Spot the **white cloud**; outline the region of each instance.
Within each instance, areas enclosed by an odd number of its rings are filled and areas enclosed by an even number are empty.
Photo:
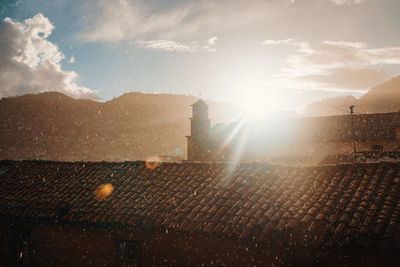
[[[84,11],[86,26],[79,35],[82,40],[104,42],[117,42],[125,40],[131,41],[144,40],[170,40],[179,41],[203,39],[208,35],[235,28],[244,27],[255,29],[267,23],[284,23],[292,20],[287,18],[295,17],[304,20],[304,13],[317,18],[321,15],[320,8],[324,6],[345,6],[364,2],[364,0],[304,0],[300,1],[288,0],[217,0],[175,1],[143,0],[97,0]],[[315,14],[310,15],[310,6],[314,6]]]
[[[85,41],[118,42],[124,40],[134,41],[141,40],[172,40],[176,41],[193,40],[199,38],[204,39],[205,35],[251,22],[264,19],[270,17],[275,17],[283,11],[289,1],[275,0],[266,1],[254,0],[222,0],[218,1],[210,0],[175,2],[170,2],[161,4],[156,1],[128,0],[120,1],[98,0],[95,5],[95,8],[89,10],[85,15],[89,17],[90,25],[79,36]]]
[[[38,14],[22,22],[16,22],[8,18],[0,22],[0,57],[0,97],[20,95],[22,94],[49,91],[58,91],[74,97],[83,98],[95,98],[94,93],[91,89],[77,85],[76,81],[77,75],[74,71],[63,71],[60,63],[65,57],[55,44],[47,40],[54,27],[46,17],[41,14]]]
[[[365,1],[363,0],[327,0],[330,2],[335,5],[340,6],[356,4],[359,4]]]
[[[208,39],[206,43],[202,44],[196,41],[191,42],[186,44],[170,40],[150,40],[146,41],[142,40],[134,42],[134,46],[135,45],[142,48],[150,49],[167,51],[172,52],[191,52],[200,51],[215,52],[216,50],[214,47],[217,41],[218,37],[213,37]]]
[[[296,40],[288,38],[290,39],[283,39],[277,40],[269,39],[262,42],[263,45],[280,45],[289,44],[295,42],[295,41]]]
[[[367,44],[359,42],[327,41],[322,41],[320,44],[314,45],[307,44],[308,48],[307,52],[301,51],[299,55],[292,57],[291,61],[300,61],[297,63],[311,67],[325,68],[338,67],[349,67],[358,68],[384,64],[400,64],[400,47],[392,47],[370,48]]]
[[[218,38],[219,37],[215,36],[210,38],[207,40],[207,43],[211,46],[215,46],[218,40]]]
[[[71,63],[71,64],[75,62],[75,60],[74,56],[71,56],[70,60],[69,58],[69,63]]]
[[[317,44],[311,44],[307,42],[295,41],[289,39],[284,40],[266,40],[263,44],[275,45],[276,44],[287,44],[294,45],[298,48],[295,53],[289,56],[286,60],[286,67],[282,69],[275,77],[273,84],[291,88],[304,89],[322,89],[338,91],[345,91],[366,90],[379,83],[389,78],[389,74],[377,68],[387,65],[400,65],[400,47],[389,47],[371,48],[367,44],[360,42],[328,41],[323,41]]]
[[[146,41],[140,40],[142,41],[137,41],[135,44],[140,47],[150,49],[167,51],[192,52],[196,50],[196,48],[192,45],[188,45],[173,41],[169,40],[154,40]]]

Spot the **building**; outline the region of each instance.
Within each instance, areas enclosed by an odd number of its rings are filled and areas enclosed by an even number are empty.
[[[269,160],[294,164],[316,164],[329,156],[336,155],[347,155],[353,152],[353,132],[351,116],[347,115],[323,117],[295,118],[284,118],[261,121],[250,121],[240,118],[228,123],[215,125],[211,128],[208,116],[208,107],[202,99],[193,104],[193,118],[191,118],[191,136],[188,136],[188,161],[220,161],[224,162],[235,161]],[[376,114],[354,114],[354,133],[357,149],[363,151],[374,150],[378,147],[386,151],[398,150],[400,143],[400,117],[395,113],[380,113]]]
[[[192,118],[190,118],[190,123],[191,135],[187,136],[188,158],[189,161],[204,161],[209,160],[211,155],[211,151],[209,147],[209,142],[210,120],[208,116],[208,106],[203,100],[199,100],[192,105]]]
[[[395,162],[293,167],[253,162],[233,165],[228,163],[172,163],[152,164],[140,161],[115,163],[95,162],[5,161],[0,161],[0,266],[22,265],[27,266],[240,266],[333,265],[375,265],[389,266],[398,264],[400,257],[400,163]]]

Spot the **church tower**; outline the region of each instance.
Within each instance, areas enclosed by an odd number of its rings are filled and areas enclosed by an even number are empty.
[[[208,117],[208,105],[204,101],[200,99],[192,105],[192,118],[190,118],[191,122],[191,135],[187,136],[188,144],[188,161],[204,161],[209,160],[209,140],[210,120]]]

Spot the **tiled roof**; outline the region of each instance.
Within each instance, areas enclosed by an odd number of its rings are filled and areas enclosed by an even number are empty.
[[[234,236],[239,238],[266,241],[277,233],[288,233],[304,238],[304,233],[313,233],[312,243],[330,243],[334,240],[346,240],[350,242],[364,242],[366,235],[371,241],[392,240],[399,247],[400,221],[400,163],[368,163],[322,166],[289,167],[258,163],[244,163],[234,166],[221,163],[164,163],[157,167],[147,169],[144,162],[105,163],[24,161],[20,162],[3,161],[0,165],[0,214],[7,217],[40,218],[56,219],[65,222],[119,224],[141,227]],[[94,195],[101,191],[103,196]]]
[[[342,115],[338,116],[320,117],[303,118],[295,122],[294,131],[294,136],[302,140],[319,141],[348,141],[352,140],[352,124],[350,115]],[[395,139],[395,133],[394,128],[398,126],[398,120],[396,120],[396,113],[378,113],[374,114],[354,114],[354,127],[355,137],[357,141],[376,141],[391,140]]]
[[[354,153],[346,154],[348,155],[333,154],[328,156],[318,164],[322,165],[331,164],[347,163],[351,163],[355,161],[360,162],[400,162],[400,151],[357,151],[355,160]]]

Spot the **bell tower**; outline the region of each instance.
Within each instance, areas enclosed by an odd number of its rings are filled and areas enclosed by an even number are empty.
[[[188,144],[188,161],[200,161],[209,160],[209,140],[208,135],[210,128],[210,120],[208,117],[208,105],[204,101],[200,99],[190,106],[192,106],[192,118],[190,118],[191,122],[191,135],[187,136]]]

